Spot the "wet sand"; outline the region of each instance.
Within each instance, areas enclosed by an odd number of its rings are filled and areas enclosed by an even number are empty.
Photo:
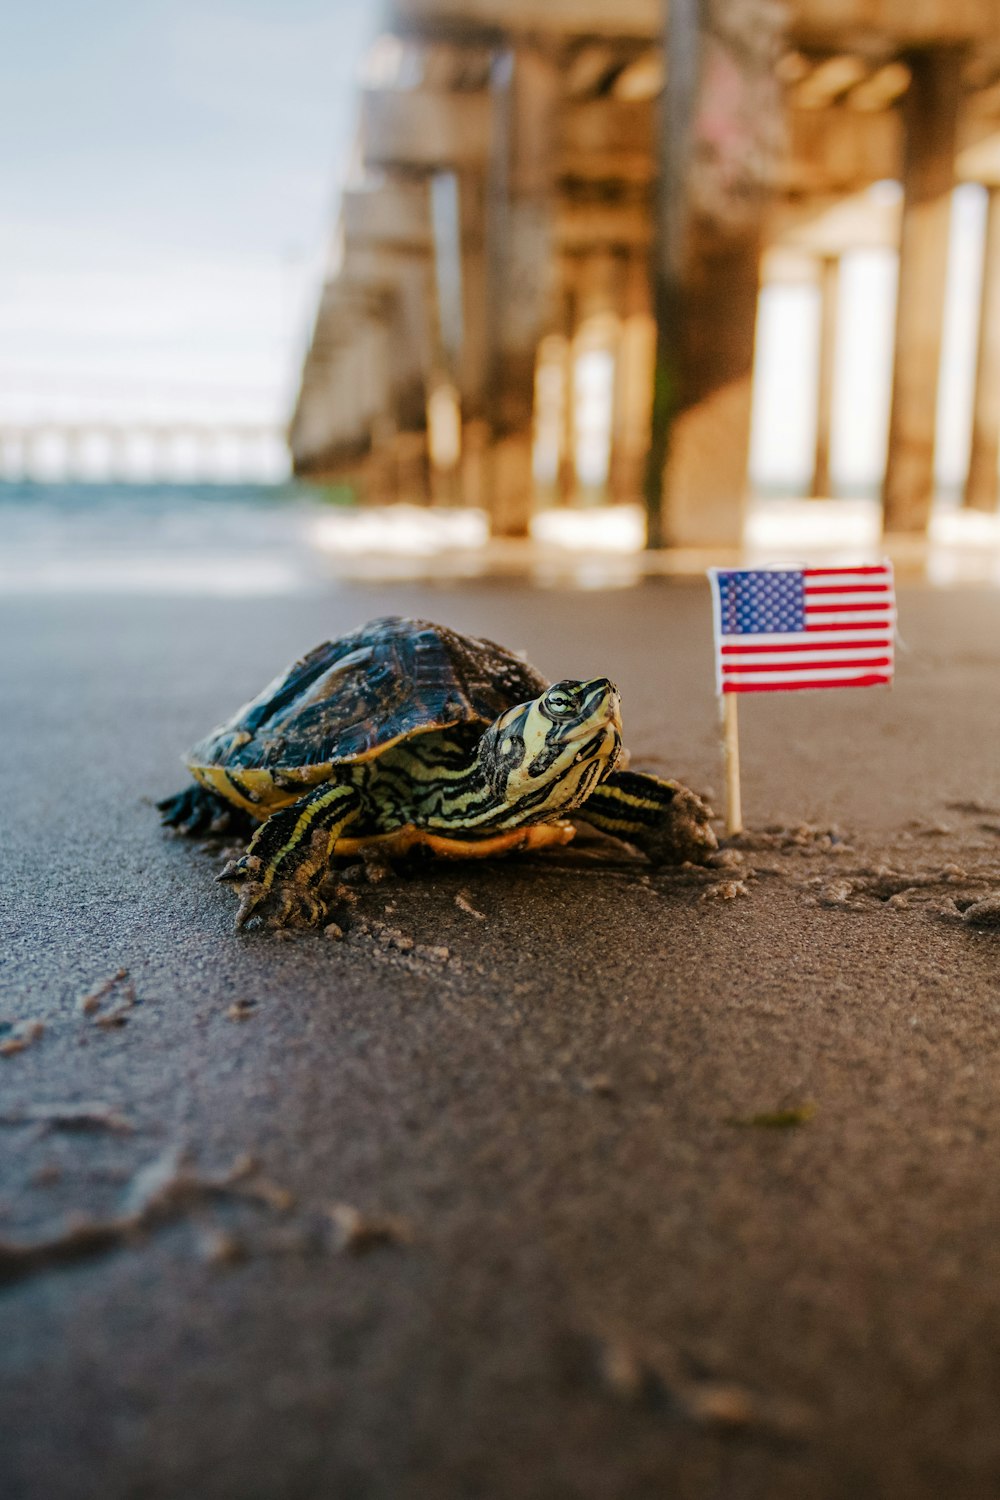
[[[0,1065],[0,1485],[5,1500],[154,1497],[635,1497],[981,1496],[1000,1490],[1000,1124],[1000,931],[962,916],[1000,885],[1000,594],[901,590],[902,655],[895,690],[756,698],[741,704],[748,839],[726,869],[660,873],[598,846],[362,883],[346,940],[231,933],[235,899],[214,881],[221,850],[162,836],[150,803],[183,782],[176,755],[301,649],[382,611],[420,614],[524,648],[547,674],[615,676],[634,759],[705,789],[720,789],[705,586],[654,582],[626,592],[541,593],[512,586],[347,588],[297,599],[26,599],[0,605],[5,857]],[[80,1004],[122,968],[128,976]]]

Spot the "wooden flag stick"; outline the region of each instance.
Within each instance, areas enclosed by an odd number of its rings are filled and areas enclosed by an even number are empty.
[[[723,693],[721,698],[726,785],[726,836],[730,837],[742,831],[741,788],[740,776],[737,695],[732,693]]]

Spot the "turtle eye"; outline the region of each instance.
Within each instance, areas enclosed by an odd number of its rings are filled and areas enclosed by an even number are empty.
[[[545,700],[545,706],[550,715],[555,718],[568,718],[574,716],[577,711],[577,703],[574,695],[558,686],[548,691]]]

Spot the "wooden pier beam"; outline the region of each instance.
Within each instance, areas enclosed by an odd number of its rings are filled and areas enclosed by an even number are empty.
[[[373,465],[369,489],[374,496],[383,484],[381,499],[424,504],[430,500],[430,476],[427,422],[427,403],[433,357],[433,268],[430,253],[421,249],[347,240],[341,280],[373,298],[382,299],[389,350],[383,362],[383,399],[370,410],[381,418],[377,445],[372,432],[372,443],[380,449],[380,461]]]
[[[622,314],[623,318],[615,375],[615,401],[610,483],[611,494],[615,500],[634,502],[642,495],[644,465],[649,444],[650,391],[653,377],[653,327],[647,257],[630,253],[625,264]]]
[[[988,198],[979,322],[977,362],[973,406],[972,436],[969,466],[964,492],[964,506],[987,512],[996,511],[1000,494],[998,467],[1000,463],[1000,187],[992,184],[988,189]]]
[[[431,185],[432,215],[440,347],[444,369],[459,395],[461,428],[460,491],[462,503],[478,508],[487,504],[484,464],[488,444],[486,404],[488,369],[485,172],[480,168],[467,167],[436,174]]]
[[[934,497],[934,453],[939,370],[960,89],[962,48],[944,47],[907,55],[912,80],[904,101],[903,200],[892,395],[886,470],[883,491],[883,522],[886,533],[921,533],[927,530]]]
[[[775,68],[782,38],[783,10],[766,0],[670,0],[665,37],[669,71],[659,126],[658,230],[652,264],[657,338],[652,423],[645,482],[649,545],[736,545],[741,540],[750,427],[751,389],[763,215],[780,139],[781,106]]]
[[[372,422],[391,405],[389,360],[386,345],[391,311],[388,297],[339,280],[328,282],[322,293],[313,339],[306,361],[296,409],[290,426],[289,439],[295,473],[320,478],[343,476],[360,477],[372,448]]]
[[[430,504],[432,497],[427,404],[431,376],[433,306],[432,269],[429,259],[417,258],[402,265],[397,273],[390,368],[396,367],[392,385],[391,413],[395,423],[395,432],[392,444],[395,498],[414,504]]]
[[[811,491],[812,497],[827,498],[831,495],[830,451],[840,277],[840,256],[823,256],[819,265],[820,313],[814,466]]]
[[[497,536],[526,536],[533,508],[532,435],[536,354],[542,338],[550,329],[555,314],[554,193],[556,122],[560,82],[553,54],[525,42],[500,53],[495,64],[492,90],[494,109],[493,147],[488,179],[487,300],[489,321],[488,398],[490,445],[486,466],[487,506]]]
[[[577,257],[563,255],[561,259],[562,271],[562,284],[560,298],[560,327],[562,346],[562,424],[556,489],[560,504],[569,505],[575,501],[577,490],[577,437],[576,335],[578,330],[579,268]]]

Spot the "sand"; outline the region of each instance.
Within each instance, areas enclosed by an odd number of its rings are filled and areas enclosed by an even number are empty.
[[[214,881],[222,850],[161,835],[150,803],[182,784],[176,755],[301,649],[381,611],[416,613],[521,646],[551,676],[608,673],[618,680],[634,759],[707,790],[720,788],[705,587],[651,583],[630,592],[541,593],[514,586],[343,588],[296,599],[26,599],[0,606],[5,866],[0,1040],[25,1043],[0,1058],[0,1482],[4,1500],[302,1497],[635,1497],[981,1496],[1000,1490],[1000,1125],[1000,931],[988,914],[1000,888],[1000,595],[902,590],[903,654],[894,691],[765,697],[741,705],[748,840],[713,872],[658,872],[595,843],[493,865],[440,868],[360,884],[341,938],[233,934],[234,897]]]

